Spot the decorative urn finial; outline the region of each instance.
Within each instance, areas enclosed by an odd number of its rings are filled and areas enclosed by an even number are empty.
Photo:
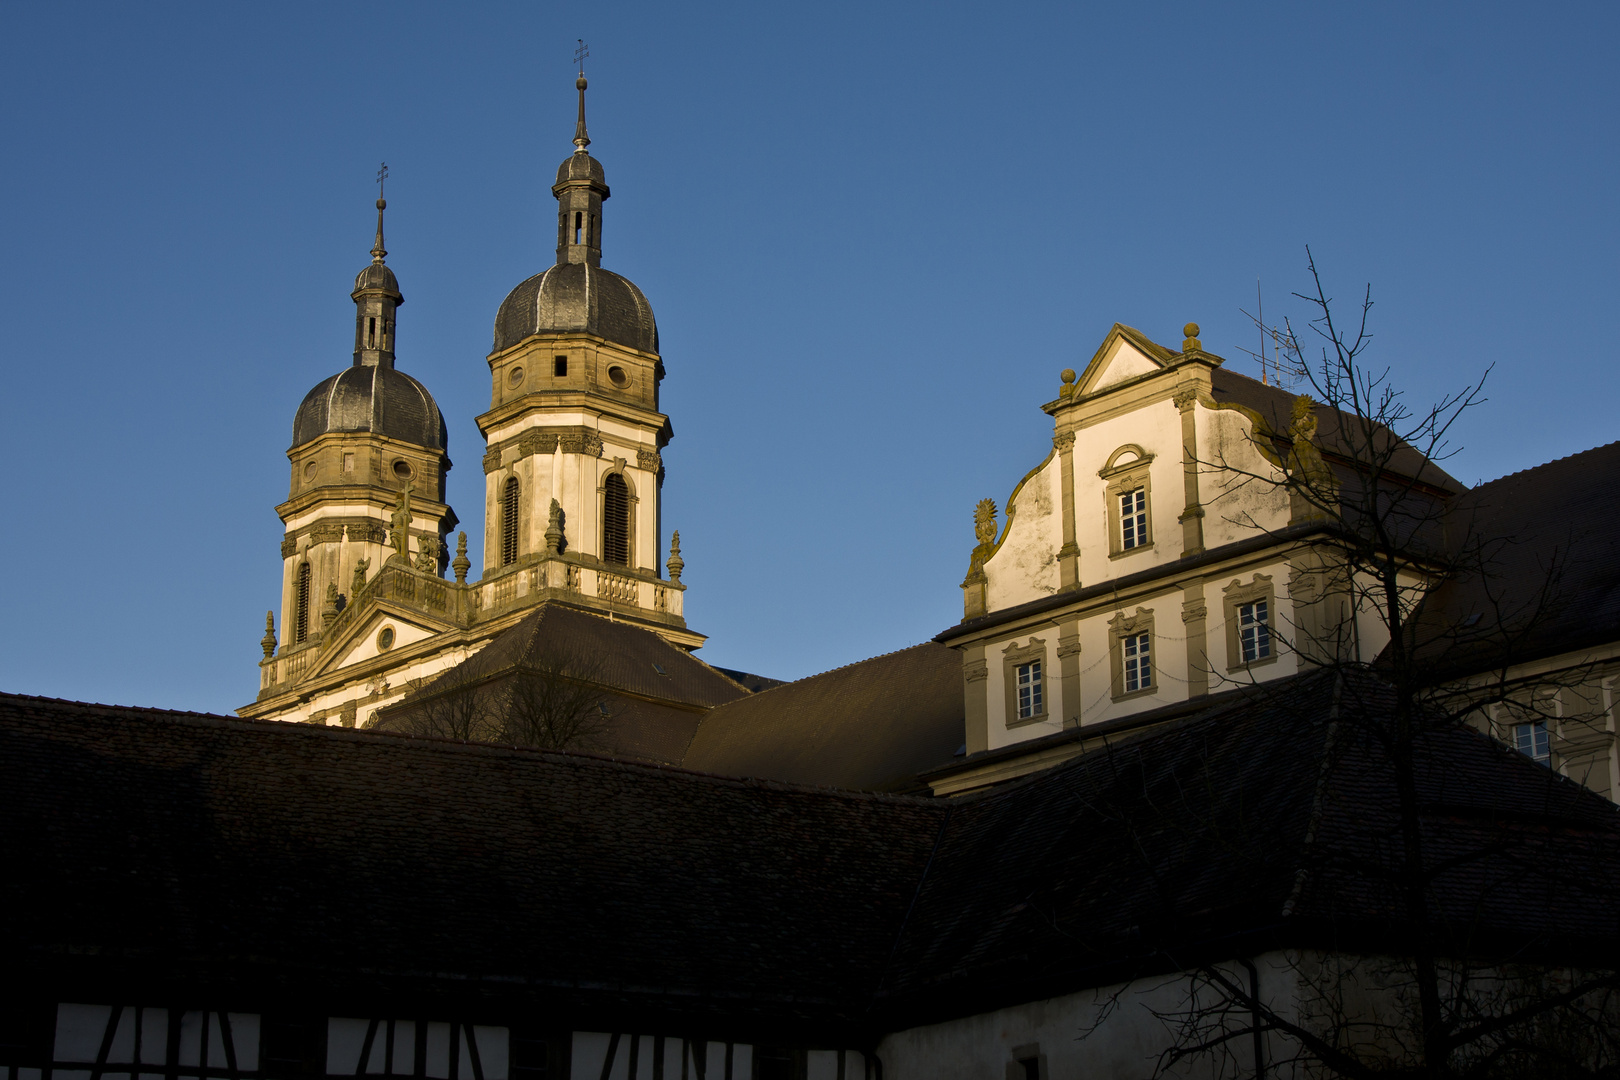
[[[666,565],[671,583],[680,583],[681,575],[684,569],[685,563],[681,556],[679,531],[675,530],[672,534],[670,554]]]
[[[260,643],[266,659],[273,657],[277,643],[275,635],[273,611],[267,611],[265,630],[265,634]]]
[[[467,555],[467,534],[463,531],[458,534],[456,555],[451,564],[454,572],[455,579],[458,584],[464,584],[471,565],[470,560]]]
[[[544,534],[546,545],[546,553],[551,556],[559,555],[563,538],[562,511],[559,501],[554,498],[550,502],[548,524]]]

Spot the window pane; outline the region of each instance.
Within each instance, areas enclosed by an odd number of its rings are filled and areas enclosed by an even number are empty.
[[[1120,495],[1121,548],[1127,550],[1147,543],[1147,528],[1145,494],[1145,488],[1138,488]]]
[[[1037,660],[1015,668],[1017,688],[1017,713],[1019,720],[1039,715],[1043,710],[1043,693],[1041,669],[1041,662]]]
[[[1144,633],[1122,639],[1122,647],[1124,666],[1123,676],[1124,690],[1130,692],[1151,687],[1151,675],[1149,635]]]
[[[1271,656],[1269,636],[1269,628],[1267,623],[1268,605],[1265,600],[1239,605],[1238,611],[1239,631],[1242,661],[1250,662]]]
[[[1550,764],[1550,738],[1545,722],[1536,722],[1514,725],[1513,731],[1515,748],[1520,752],[1542,764]]]

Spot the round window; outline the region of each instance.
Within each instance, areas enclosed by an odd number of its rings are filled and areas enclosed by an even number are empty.
[[[508,371],[507,381],[510,388],[516,388],[523,384],[524,378],[524,369],[520,366],[515,366]]]
[[[313,479],[317,471],[317,464],[315,460],[310,460],[304,465],[303,472],[304,479],[308,481]]]
[[[409,480],[414,475],[414,471],[411,465],[406,461],[402,459],[396,459],[392,466],[392,470],[397,477],[404,480]]]
[[[376,643],[379,650],[386,651],[391,648],[395,640],[395,632],[393,627],[389,626],[385,626],[378,632]]]
[[[608,368],[608,376],[610,380],[616,387],[623,388],[629,385],[630,380],[626,371],[621,367],[615,365]]]

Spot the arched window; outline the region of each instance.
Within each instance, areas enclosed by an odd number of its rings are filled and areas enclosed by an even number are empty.
[[[516,562],[518,557],[518,532],[520,485],[516,476],[507,479],[503,489],[501,528],[501,565],[510,565]]]
[[[607,564],[625,566],[629,561],[629,493],[624,478],[617,472],[606,477],[604,488],[603,515],[603,559]]]
[[[311,568],[308,562],[302,562],[298,569],[295,587],[293,644],[302,644],[307,640],[309,621],[309,607],[311,576]]]

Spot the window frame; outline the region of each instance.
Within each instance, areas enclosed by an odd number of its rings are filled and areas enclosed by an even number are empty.
[[[1229,673],[1261,667],[1276,662],[1279,656],[1277,628],[1277,608],[1273,578],[1269,575],[1256,573],[1247,584],[1235,577],[1223,590],[1223,607],[1226,630],[1226,669]],[[1241,610],[1244,605],[1264,601],[1267,612],[1268,655],[1251,660],[1243,659],[1241,627]]]
[[[1157,672],[1158,648],[1156,639],[1154,614],[1152,610],[1139,607],[1132,616],[1119,611],[1110,622],[1111,698],[1117,701],[1156,694],[1161,686]],[[1131,689],[1126,688],[1126,667],[1125,642],[1143,636],[1147,636],[1147,684]]]
[[[1104,488],[1110,560],[1125,557],[1154,549],[1156,541],[1154,524],[1151,467],[1155,456],[1136,444],[1127,444],[1115,450],[1098,474],[1105,482]],[[1142,492],[1142,532],[1146,535],[1131,547],[1124,546],[1124,526],[1123,497],[1138,490]],[[1128,455],[1130,460],[1119,461]]]
[[[637,505],[638,501],[634,484],[622,465],[617,465],[603,472],[598,485],[598,518],[599,556],[602,566],[628,571],[637,567],[636,553]],[[625,491],[625,560],[622,564],[609,561],[607,554],[607,532],[608,516],[607,493],[608,485],[612,477],[616,477],[623,483]]]
[[[1549,769],[1553,767],[1552,742],[1552,731],[1545,719],[1531,719],[1511,724],[1509,730],[1512,748],[1530,760]],[[1520,738],[1522,732],[1527,732],[1529,736],[1530,749],[1526,750]],[[1541,744],[1539,753],[1536,752],[1537,735]]]
[[[1051,721],[1053,717],[1051,709],[1051,667],[1045,639],[1031,637],[1024,645],[1010,642],[1002,652],[1004,691],[1004,725],[1008,730]],[[1021,718],[1018,708],[1018,669],[1033,662],[1040,663],[1040,710]]]
[[[515,565],[521,555],[522,487],[521,481],[515,472],[507,475],[501,486],[501,498],[500,533],[498,537],[500,561],[498,565],[504,567]]]

